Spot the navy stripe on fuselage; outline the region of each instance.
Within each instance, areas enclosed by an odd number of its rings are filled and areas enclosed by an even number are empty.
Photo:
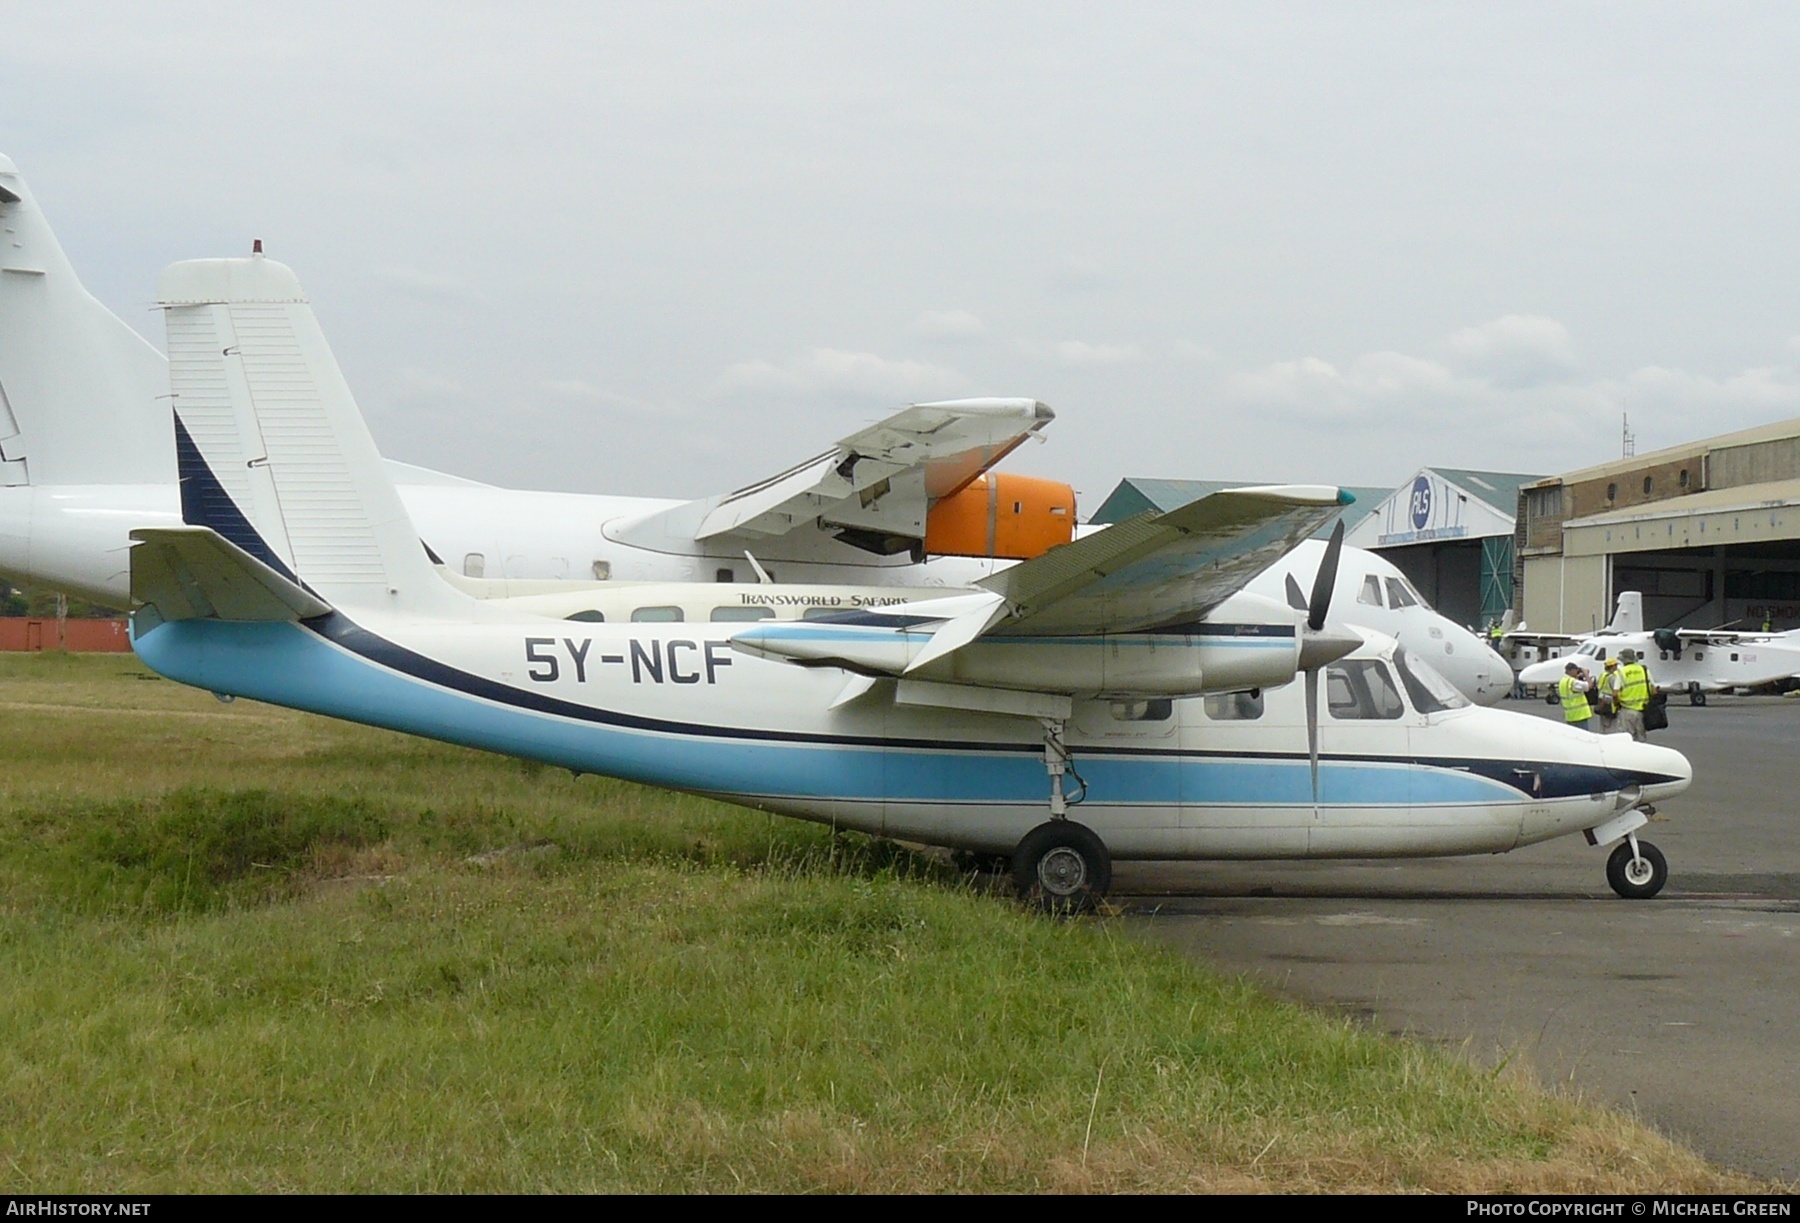
[[[395,644],[335,612],[303,623],[322,638],[386,669],[462,694],[529,711],[585,722],[675,736],[876,748],[1035,755],[1043,750],[1039,743],[959,740],[952,744],[935,739],[825,734],[716,726],[647,717],[579,704],[478,676]],[[1665,775],[1550,762],[1464,758],[1430,758],[1396,754],[1338,754],[1321,755],[1322,761],[1413,766],[1471,773],[1533,797],[1551,799],[1607,792],[1635,783],[1648,785],[1675,779]],[[1085,758],[1144,757],[1172,760],[1229,759],[1235,760],[1306,761],[1307,753],[1083,745],[1079,754]]]

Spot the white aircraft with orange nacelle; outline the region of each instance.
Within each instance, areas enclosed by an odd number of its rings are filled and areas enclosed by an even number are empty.
[[[1612,845],[1607,878],[1622,896],[1654,896],[1668,877],[1663,855],[1637,837],[1646,806],[1687,789],[1692,770],[1678,751],[1471,705],[1433,669],[1389,638],[1328,628],[1342,531],[1326,549],[1304,611],[1245,592],[1244,585],[1341,509],[1338,489],[1296,485],[1232,490],[1096,531],[956,590],[839,587],[789,593],[839,599],[844,609],[810,621],[771,584],[669,584],[472,599],[432,565],[292,272],[259,257],[175,264],[162,277],[183,522],[134,528],[130,571],[135,649],[159,673],[204,688],[911,841],[1009,857],[1019,888],[1055,908],[1078,908],[1106,893],[1114,859],[1401,857],[1496,853],[1571,833]],[[697,600],[773,611],[755,622],[686,616]]]
[[[476,597],[580,591],[611,580],[725,582],[774,579],[792,600],[796,583],[961,588],[1070,540],[1076,533],[1074,492],[1064,483],[994,471],[994,464],[1053,419],[1048,407],[1028,398],[913,405],[850,435],[810,461],[726,495],[691,501],[512,490],[390,461],[388,472],[440,575]],[[179,522],[166,359],[84,289],[14,165],[0,156],[0,368],[0,577],[117,606],[128,603],[128,528]],[[1332,602],[1360,625],[1393,636],[1481,704],[1498,702],[1510,687],[1510,672],[1484,641],[1428,608],[1391,564],[1370,552],[1344,549]],[[1247,590],[1279,601],[1314,583],[1325,545],[1311,540],[1250,581]]]

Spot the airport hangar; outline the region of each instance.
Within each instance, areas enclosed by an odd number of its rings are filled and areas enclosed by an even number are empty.
[[[1515,602],[1515,550],[1519,489],[1540,480],[1539,476],[1427,466],[1397,488],[1348,487],[1357,500],[1344,515],[1347,544],[1376,552],[1402,571],[1427,602],[1451,620],[1480,630],[1498,621]],[[1095,524],[1117,522],[1148,509],[1168,510],[1218,490],[1270,482],[1126,478],[1116,487],[1089,520]]]
[[[1533,631],[1579,633],[1606,625],[1619,592],[1642,591],[1646,627],[1785,629],[1800,627],[1800,418],[1633,456],[1527,484],[1520,489],[1518,567],[1522,619]]]

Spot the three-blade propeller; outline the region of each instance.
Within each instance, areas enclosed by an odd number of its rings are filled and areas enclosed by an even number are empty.
[[[1316,575],[1310,598],[1302,601],[1298,585],[1290,574],[1287,579],[1288,602],[1297,609],[1308,612],[1299,654],[1299,664],[1304,673],[1308,746],[1312,797],[1315,813],[1320,800],[1319,769],[1318,683],[1320,669],[1358,647],[1363,639],[1353,633],[1328,633],[1324,631],[1339,568],[1345,531],[1344,524],[1340,518],[1330,537]]]

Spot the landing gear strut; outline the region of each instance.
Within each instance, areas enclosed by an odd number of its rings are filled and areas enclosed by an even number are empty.
[[[1012,858],[1012,875],[1021,897],[1054,913],[1072,913],[1086,910],[1106,894],[1111,882],[1111,859],[1102,841],[1091,829],[1067,818],[1068,808],[1085,798],[1086,784],[1075,769],[1063,737],[1064,723],[1044,718],[1044,763],[1050,783],[1049,805],[1050,819],[1031,830],[1020,842]],[[1065,776],[1073,775],[1079,787],[1072,799],[1065,789]]]
[[[1651,843],[1639,840],[1633,832],[1614,849],[1607,862],[1606,873],[1609,884],[1617,894],[1626,899],[1647,899],[1656,895],[1667,882],[1668,868],[1664,855]]]

